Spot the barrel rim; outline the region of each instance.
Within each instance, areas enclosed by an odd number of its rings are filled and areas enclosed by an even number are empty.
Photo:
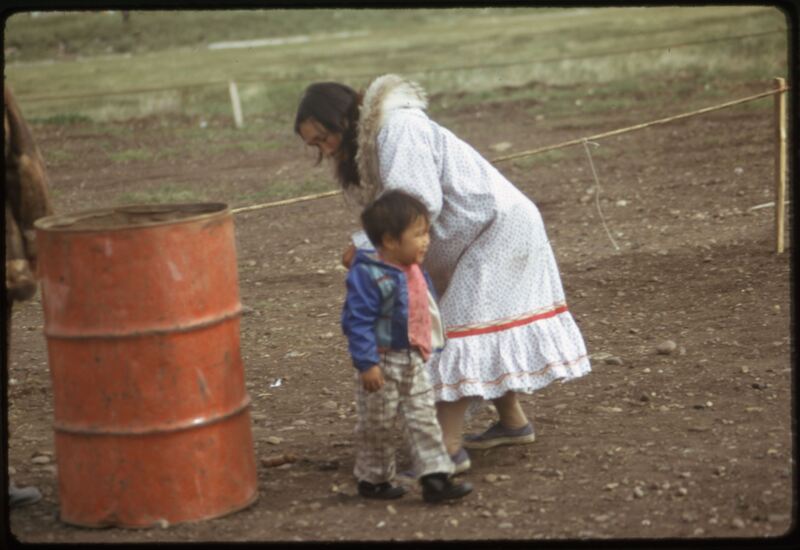
[[[221,202],[195,202],[191,203],[139,203],[84,210],[72,213],[51,215],[37,219],[34,223],[35,228],[42,231],[55,232],[90,233],[121,231],[127,231],[155,227],[165,225],[174,225],[230,216],[231,212],[229,205]],[[74,223],[88,218],[121,212],[161,213],[180,209],[199,210],[196,214],[169,220],[142,222],[137,223],[114,225],[106,227],[70,227]]]

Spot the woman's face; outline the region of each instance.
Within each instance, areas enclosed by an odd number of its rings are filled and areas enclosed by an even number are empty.
[[[339,151],[342,141],[342,134],[328,131],[323,125],[313,118],[309,118],[304,121],[298,126],[299,134],[307,145],[317,148],[325,158],[334,158]]]

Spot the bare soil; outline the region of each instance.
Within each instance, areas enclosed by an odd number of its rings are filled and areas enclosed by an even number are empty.
[[[18,306],[14,312],[9,377],[9,465],[17,485],[35,484],[45,495],[41,502],[11,512],[10,529],[23,542],[352,541],[356,540],[729,538],[759,539],[783,536],[793,524],[796,473],[793,456],[790,270],[791,238],[783,255],[775,254],[773,209],[749,209],[773,200],[774,136],[771,111],[734,108],[606,139],[590,149],[601,187],[599,204],[615,243],[607,235],[593,194],[594,180],[584,147],[578,145],[559,156],[497,166],[540,207],[558,260],[569,306],[581,328],[593,360],[591,374],[565,384],[557,383],[521,400],[538,433],[535,444],[471,452],[473,468],[461,477],[473,483],[475,492],[458,504],[425,505],[417,487],[392,505],[358,498],[353,477],[354,391],[346,343],[338,325],[345,274],[338,260],[358,217],[337,197],[244,213],[235,217],[242,305],[241,338],[257,460],[259,499],[251,507],[219,519],[147,529],[93,529],[70,526],[58,520],[57,459],[54,454],[52,393],[39,297]],[[245,206],[241,198],[279,179],[329,178],[329,166],[314,167],[286,121],[262,120],[264,140],[284,142],[286,147],[244,151],[195,152],[182,131],[200,123],[184,116],[119,123],[108,135],[93,127],[36,125],[32,128],[46,159],[50,150],[64,153],[48,161],[59,214],[109,206],[123,190],[154,189],[167,180],[198,188],[207,200]],[[436,118],[491,158],[494,144],[510,141],[513,150],[526,150],[680,112],[668,95],[646,98],[627,111],[531,120],[520,103],[498,103],[437,113]],[[107,152],[144,144],[184,149],[182,157],[157,161],[110,162]],[[489,406],[467,421],[470,432],[483,429],[495,418]],[[270,467],[260,461],[286,452],[298,456],[296,463]],[[755,83],[730,92],[734,99],[764,89]],[[669,354],[656,351],[668,339],[676,344]],[[225,118],[209,120],[210,126],[232,126]],[[409,463],[401,446],[397,461]]]

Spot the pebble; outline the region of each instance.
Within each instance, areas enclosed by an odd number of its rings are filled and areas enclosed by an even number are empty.
[[[509,522],[503,522],[499,524],[498,527],[502,529],[508,529],[513,528],[513,524]]]
[[[388,506],[387,504],[387,510],[390,514],[395,515],[397,514],[397,510],[396,509],[393,505],[389,504]]]
[[[272,445],[276,445],[280,444],[283,440],[282,438],[275,436],[270,436],[266,438],[266,442]]]
[[[737,517],[732,520],[731,525],[736,529],[741,529],[745,527],[745,523],[742,519]]]
[[[511,148],[512,147],[512,143],[508,142],[501,142],[493,144],[489,147],[491,151],[498,152],[502,152],[507,150]]]
[[[656,348],[658,354],[666,355],[670,354],[677,349],[677,344],[671,340],[667,340],[660,343]]]
[[[498,476],[495,474],[491,474],[491,473],[485,475],[484,480],[490,483],[494,483],[498,480]]]
[[[744,365],[746,366],[742,366],[740,370],[741,370],[742,373],[746,374],[750,371],[749,370],[748,366]]]
[[[480,515],[483,517],[490,518],[493,516],[490,510],[484,510],[480,512]]]
[[[617,366],[620,366],[624,364],[623,360],[620,357],[612,356],[610,357],[609,357],[604,360],[605,364]]]
[[[334,410],[338,408],[338,404],[335,401],[329,400],[322,403],[321,406],[324,409],[330,410]]]
[[[37,456],[35,456],[31,461],[32,463],[37,464],[48,464],[50,461],[50,457],[41,455]]]
[[[601,523],[608,521],[609,517],[609,515],[605,514],[600,514],[602,515],[597,515],[593,517],[594,521]]]
[[[385,521],[380,521],[376,526],[377,528],[381,528],[385,527],[386,523]]]
[[[292,424],[296,426],[300,426],[307,425],[308,422],[307,421],[302,419],[299,419],[292,422]]]
[[[646,495],[645,494],[642,488],[637,486],[633,490],[633,494],[635,498],[642,498]]]
[[[508,513],[503,509],[498,509],[495,514],[497,517],[504,518],[508,517]]]
[[[453,518],[451,518],[446,522],[450,525],[454,527],[458,527],[459,523],[457,519]]]

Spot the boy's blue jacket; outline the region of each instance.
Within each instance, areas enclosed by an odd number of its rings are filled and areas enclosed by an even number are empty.
[[[408,349],[410,345],[408,335],[408,291],[405,273],[399,269],[381,261],[375,251],[358,249],[346,279],[347,293],[341,317],[342,330],[349,340],[349,350],[355,367],[362,372],[380,363],[379,351],[390,349]],[[435,299],[432,283],[428,274],[423,270],[429,292]]]

